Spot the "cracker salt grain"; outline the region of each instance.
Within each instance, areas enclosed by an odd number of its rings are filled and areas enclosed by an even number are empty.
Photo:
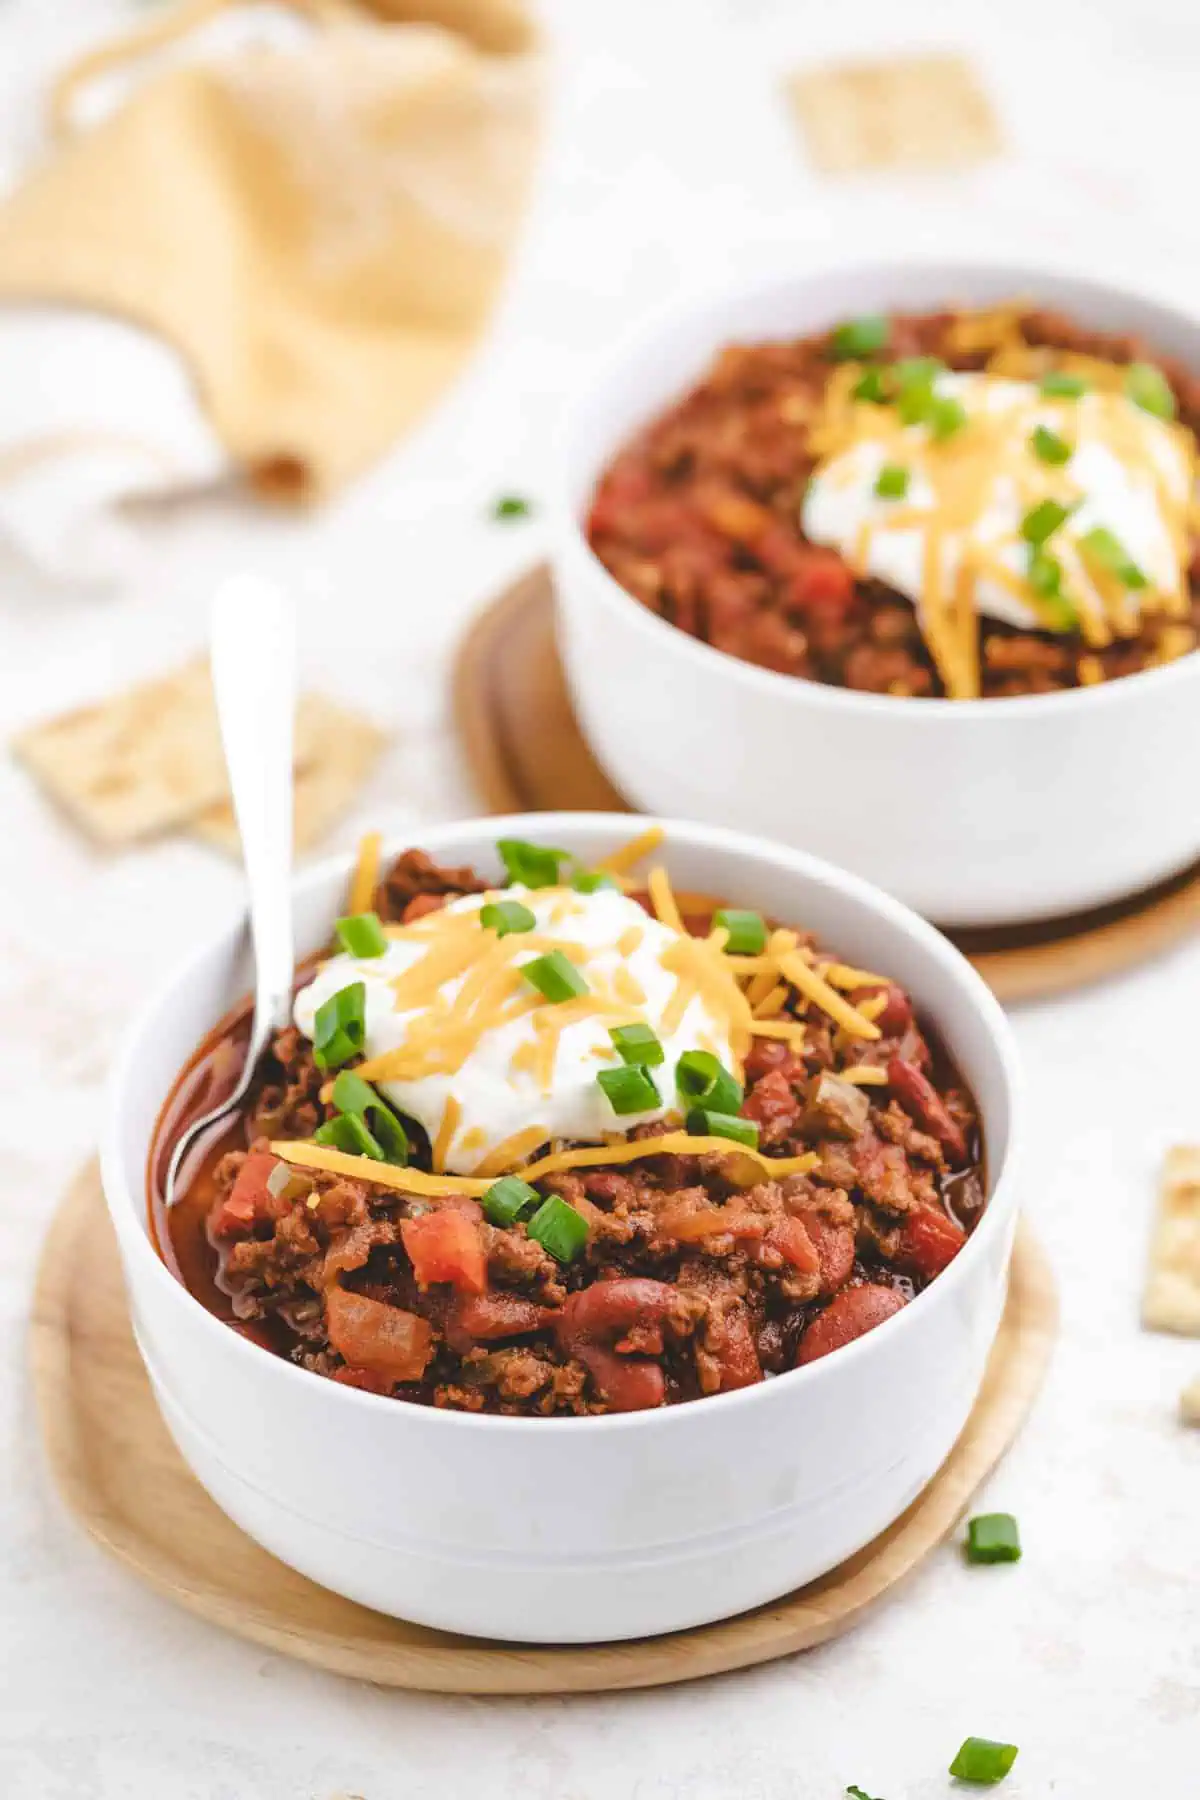
[[[813,161],[829,173],[843,173],[908,167],[960,168],[989,159],[1002,149],[1002,137],[997,118],[972,64],[956,55],[933,55],[831,65],[795,73],[787,78],[787,92],[798,117]]]
[[[1158,1210],[1152,1239],[1142,1307],[1142,1321],[1149,1329],[1200,1336],[1200,1146],[1176,1146],[1168,1152],[1159,1189]]]

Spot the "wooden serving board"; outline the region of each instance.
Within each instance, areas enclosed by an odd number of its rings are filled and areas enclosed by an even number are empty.
[[[539,566],[499,596],[477,617],[460,646],[455,675],[455,708],[458,729],[476,785],[491,811],[631,810],[592,757],[573,712],[555,639],[553,593],[549,570]],[[1031,926],[949,932],[1001,1000],[1016,1001],[1064,992],[1112,975],[1155,955],[1200,927],[1200,866],[1199,862],[1171,880],[1117,904]]]
[[[1024,1227],[1017,1237],[1008,1301],[979,1401],[963,1435],[932,1483],[899,1521],[865,1550],[814,1584],[767,1607],[707,1627],[660,1638],[597,1646],[531,1647],[454,1636],[383,1616],[329,1593],[272,1558],[226,1518],[189,1473],[161,1420],[131,1332],[117,1249],[94,1164],[77,1177],[52,1223],[39,1271],[31,1330],[31,1355],[36,1401],[51,1471],[67,1503],[95,1539],[151,1587],[208,1620],[256,1643],[330,1671],[396,1687],[455,1693],[525,1694],[613,1690],[660,1685],[744,1667],[812,1647],[858,1624],[956,1527],[973,1493],[1014,1438],[1042,1382],[1058,1324],[1055,1288],[1048,1266]]]

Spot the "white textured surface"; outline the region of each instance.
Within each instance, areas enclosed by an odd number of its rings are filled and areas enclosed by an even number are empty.
[[[1063,1278],[1064,1335],[1042,1406],[984,1498],[1020,1515],[1028,1550],[1017,1569],[964,1570],[951,1548],[931,1560],[894,1607],[852,1637],[805,1658],[682,1690],[592,1699],[513,1702],[406,1696],[326,1678],[228,1639],[147,1594],[81,1537],[46,1484],[24,1379],[24,1329],[37,1246],[57,1194],[95,1138],[100,1080],[114,1033],[196,923],[237,901],[229,867],[183,841],[109,861],[88,850],[9,766],[0,766],[0,1136],[7,1171],[0,1216],[0,1786],[4,1800],[336,1800],[835,1800],[849,1780],[884,1800],[934,1800],[952,1790],[943,1770],[966,1732],[1009,1738],[1022,1748],[1005,1800],[1105,1800],[1193,1790],[1200,1735],[1200,1550],[1195,1527],[1200,1441],[1174,1424],[1175,1394],[1200,1363],[1200,1347],[1141,1336],[1135,1318],[1152,1180],[1163,1147],[1199,1128],[1192,1010],[1200,982],[1200,943],[1103,989],[1018,1014],[1034,1086],[1042,1175],[1028,1206]],[[334,509],[308,523],[215,504],[161,522],[150,567],[135,589],[107,602],[36,592],[5,571],[0,582],[0,730],[179,658],[199,641],[206,591],[217,573],[246,564],[284,575],[299,592],[310,672],[396,721],[397,743],[342,842],[371,814],[401,826],[468,810],[472,800],[450,738],[443,682],[455,633],[475,605],[537,550],[537,527],[491,525],[485,507],[498,490],[538,491],[561,394],[591,347],[671,287],[769,245],[812,242],[839,228],[954,238],[957,224],[1057,249],[1119,248],[1185,293],[1200,274],[1191,177],[1200,22],[1172,0],[1016,0],[1002,9],[935,3],[824,9],[760,0],[546,0],[559,45],[555,142],[521,269],[487,355],[429,426]],[[1005,112],[1014,156],[963,181],[817,187],[776,100],[775,72],[802,59],[905,41],[973,47]],[[31,96],[45,70],[123,15],[115,0],[0,0],[0,180],[35,141]]]

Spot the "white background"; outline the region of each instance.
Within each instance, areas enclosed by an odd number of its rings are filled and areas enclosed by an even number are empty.
[[[1200,1347],[1139,1334],[1136,1311],[1155,1171],[1165,1145],[1200,1131],[1195,1013],[1200,997],[1200,943],[1096,991],[1016,1015],[1033,1082],[1037,1143],[1028,1206],[1062,1278],[1063,1338],[1042,1404],[984,1498],[1019,1515],[1027,1548],[1018,1568],[967,1570],[951,1546],[934,1556],[892,1608],[847,1639],[799,1659],[683,1689],[594,1699],[499,1701],[410,1696],[325,1677],[225,1637],[146,1592],[84,1539],[47,1485],[28,1396],[24,1334],[37,1250],[57,1196],[96,1138],[102,1076],[116,1033],[195,928],[238,900],[233,868],[181,839],[113,859],[94,854],[6,761],[0,776],[0,1787],[3,1800],[500,1800],[834,1800],[851,1780],[885,1800],[933,1800],[952,1791],[945,1767],[967,1732],[1006,1738],[1022,1747],[1005,1799],[1112,1800],[1196,1793],[1200,1761],[1200,1438],[1175,1424],[1177,1390],[1200,1366]],[[538,552],[538,525],[494,525],[486,511],[496,492],[545,489],[554,420],[594,347],[671,289],[764,253],[806,255],[813,246],[996,241],[1119,264],[1185,296],[1200,274],[1195,193],[1200,16],[1177,0],[1086,0],[830,5],[784,0],[546,0],[556,108],[538,205],[502,317],[474,372],[423,431],[321,518],[291,522],[227,502],[189,510],[157,526],[144,577],[112,600],[48,593],[0,570],[0,733],[174,661],[200,644],[205,595],[218,573],[243,564],[280,573],[299,595],[307,662],[328,688],[359,698],[395,729],[394,747],[340,843],[370,815],[403,827],[473,809],[448,723],[445,678],[456,633],[485,595]],[[1005,121],[1011,154],[989,170],[940,182],[828,183],[809,169],[778,97],[780,71],[827,55],[919,43],[968,47],[982,66]],[[36,141],[36,99],[46,71],[130,13],[113,0],[0,0],[0,177],[9,178]]]

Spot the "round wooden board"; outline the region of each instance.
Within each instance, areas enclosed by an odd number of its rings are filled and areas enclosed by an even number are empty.
[[[614,789],[590,753],[574,715],[555,639],[553,593],[549,570],[540,566],[523,577],[479,614],[460,645],[455,676],[455,709],[458,728],[477,787],[491,811],[630,810],[628,802]],[[1171,880],[1118,904],[1027,927],[949,932],[1002,1001],[1019,1001],[1075,989],[1146,960],[1200,926],[1200,866],[1199,862]]]
[[[1024,1228],[1018,1235],[1007,1306],[979,1401],[962,1437],[929,1487],[892,1529],[830,1575],[771,1606],[708,1627],[657,1639],[590,1647],[532,1647],[455,1637],[374,1613],[325,1591],[270,1557],[225,1517],[188,1472],[160,1418],[131,1333],[118,1254],[94,1165],[80,1173],[52,1222],[39,1272],[31,1330],[31,1356],[37,1405],[51,1470],[67,1502],[93,1537],[151,1586],[191,1611],[254,1642],[328,1670],[385,1685],[442,1692],[519,1694],[599,1691],[652,1686],[732,1670],[806,1649],[847,1630],[896,1587],[955,1526],[974,1491],[1016,1435],[1043,1379],[1058,1323],[1055,1287],[1048,1265]]]

